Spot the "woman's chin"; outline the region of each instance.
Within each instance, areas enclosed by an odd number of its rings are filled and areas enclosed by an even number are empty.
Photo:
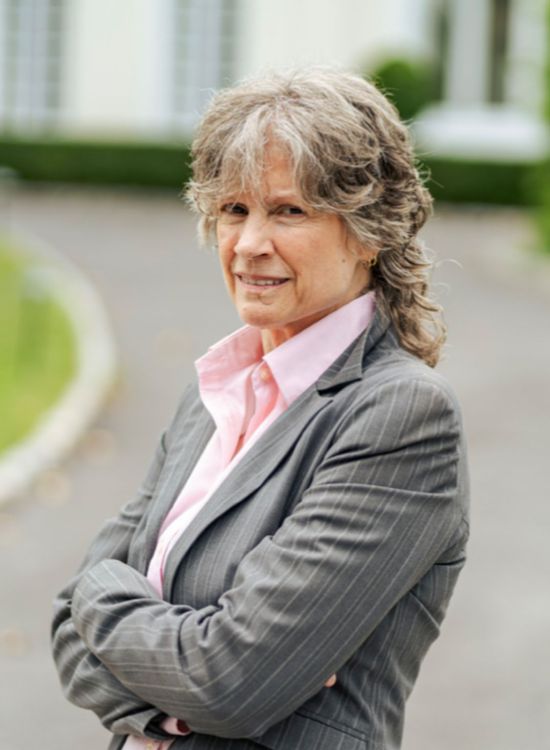
[[[274,310],[270,310],[266,305],[254,305],[246,304],[237,307],[238,314],[243,323],[250,326],[263,329],[277,327],[284,324],[284,320],[281,319]]]

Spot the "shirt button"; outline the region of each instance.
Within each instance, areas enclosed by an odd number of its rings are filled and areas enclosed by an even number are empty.
[[[146,750],[155,750],[155,747],[156,743],[149,741],[146,744]]]
[[[264,365],[261,369],[260,372],[260,377],[262,381],[267,382],[271,377],[271,373],[268,367]]]

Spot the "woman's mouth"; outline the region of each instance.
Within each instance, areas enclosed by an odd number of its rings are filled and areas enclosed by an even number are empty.
[[[247,288],[255,290],[273,289],[284,285],[289,279],[287,278],[251,275],[236,273],[235,275],[241,285]]]

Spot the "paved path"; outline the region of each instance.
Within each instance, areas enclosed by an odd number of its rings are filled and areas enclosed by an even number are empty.
[[[519,213],[471,211],[441,212],[429,227],[426,238],[442,259],[455,258],[461,265],[443,261],[437,274],[451,332],[447,358],[441,368],[452,381],[463,403],[470,445],[474,502],[470,560],[457,589],[441,638],[429,653],[410,703],[403,750],[544,750],[550,746],[550,620],[548,540],[550,531],[549,452],[550,297],[540,293],[538,272],[514,269],[512,249],[530,240],[526,222]],[[192,361],[206,346],[237,325],[212,254],[198,250],[193,222],[175,195],[54,189],[22,190],[13,204],[13,221],[69,255],[96,283],[107,304],[121,351],[121,375],[108,406],[70,461],[59,471],[49,473],[26,499],[0,512],[0,750],[24,750],[37,744],[44,750],[100,750],[108,738],[94,717],[63,702],[47,649],[51,598],[76,567],[99,524],[133,494],[146,469],[156,438],[173,410],[180,389],[192,373]]]

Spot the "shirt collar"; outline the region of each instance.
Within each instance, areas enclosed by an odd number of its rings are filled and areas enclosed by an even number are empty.
[[[337,358],[368,326],[373,316],[375,308],[374,292],[370,292],[355,299],[311,325],[265,355],[264,359],[269,366],[288,406],[323,374]]]
[[[322,375],[346,348],[367,328],[373,317],[375,308],[375,292],[370,292],[351,301],[313,324],[264,355],[260,330],[249,326],[244,326],[213,345],[195,364],[202,390],[221,388],[233,376],[264,361],[269,367],[280,391],[288,406]]]
[[[245,326],[225,337],[210,347],[206,353],[195,362],[196,368],[201,386],[208,385],[215,387],[223,384],[227,378],[261,361],[263,354],[263,350],[260,330],[249,326]]]

